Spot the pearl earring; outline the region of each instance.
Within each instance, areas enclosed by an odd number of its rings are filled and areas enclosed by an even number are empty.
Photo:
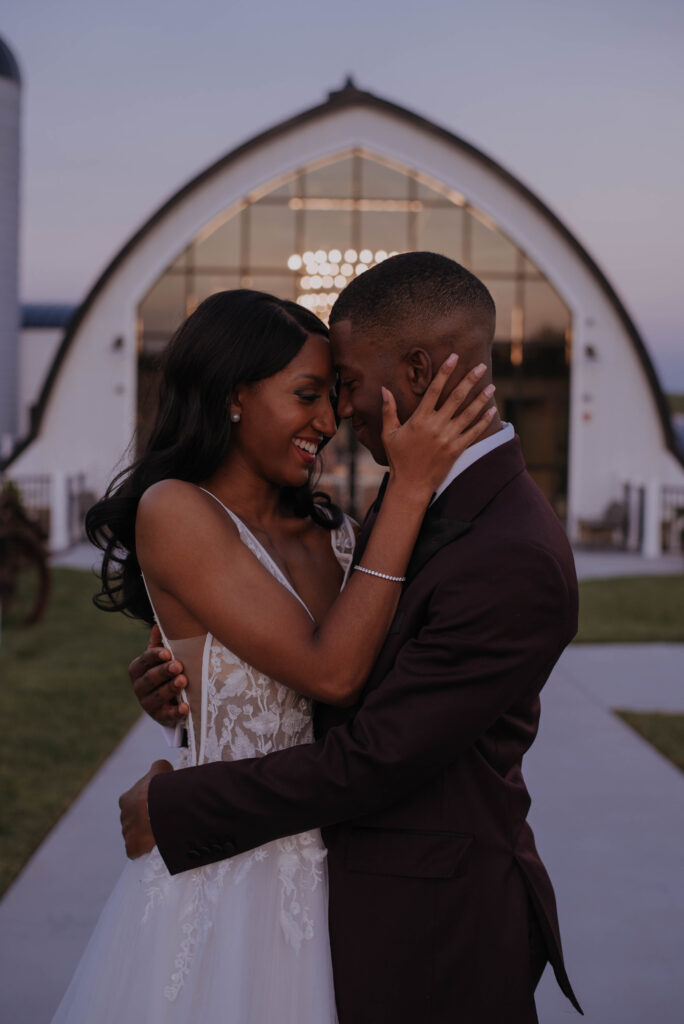
[[[242,415],[238,412],[233,412],[230,417],[232,422],[236,423],[240,422],[241,416]]]

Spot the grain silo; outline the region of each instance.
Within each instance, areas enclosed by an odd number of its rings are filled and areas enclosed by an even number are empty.
[[[18,286],[19,157],[20,141],[20,107],[21,79],[17,61],[6,43],[0,37],[0,453],[7,453],[17,432],[17,405],[16,400],[19,318]]]

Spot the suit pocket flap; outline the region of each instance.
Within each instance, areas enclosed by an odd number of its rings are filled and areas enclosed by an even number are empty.
[[[347,869],[352,872],[424,878],[450,878],[464,872],[464,855],[473,842],[472,834],[441,832],[432,832],[395,829],[355,828],[348,834],[345,861]]]

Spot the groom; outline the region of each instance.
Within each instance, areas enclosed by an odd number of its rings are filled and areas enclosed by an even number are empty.
[[[535,738],[540,714],[539,693],[577,625],[577,586],[571,550],[557,518],[529,477],[513,429],[496,418],[488,432],[456,461],[425,516],[395,620],[356,708],[316,707],[316,742],[249,760],[208,764],[167,774],[158,764],[122,798],[122,817],[129,855],[140,855],[156,843],[172,874],[236,854],[282,836],[320,827],[329,852],[330,934],[340,1024],[532,1024],[537,1021],[533,992],[547,958],[564,993],[579,1011],[563,965],[554,894],[526,818],[530,802],[521,770],[522,757]],[[411,414],[445,356],[457,351],[461,375],[485,361],[490,374],[495,312],[489,292],[477,278],[445,256],[409,252],[389,259],[355,279],[340,296],[331,315],[331,343],[341,379],[339,414],[350,419],[359,439],[382,464],[380,385],[393,390],[401,421]],[[143,706],[168,720],[169,669],[152,653],[130,667]],[[356,558],[360,559],[377,511],[377,501],[359,535]]]

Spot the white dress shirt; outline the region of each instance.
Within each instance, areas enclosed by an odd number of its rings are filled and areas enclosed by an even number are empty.
[[[502,422],[500,430],[468,447],[455,461],[451,469],[433,496],[431,505],[460,474],[481,458],[503,444],[508,442],[514,438],[514,429],[512,423]]]

